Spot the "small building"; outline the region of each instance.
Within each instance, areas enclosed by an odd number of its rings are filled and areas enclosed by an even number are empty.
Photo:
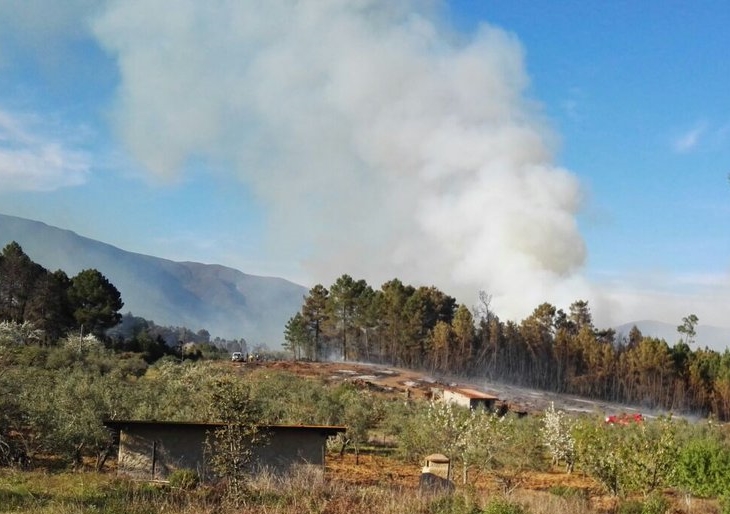
[[[456,389],[444,389],[442,397],[444,402],[449,403],[454,403],[472,409],[476,409],[480,407],[488,411],[493,411],[498,400],[496,396],[469,388],[460,388]]]
[[[419,482],[419,488],[422,493],[435,493],[454,490],[454,485],[450,478],[450,459],[442,454],[437,453],[426,456]]]
[[[210,433],[224,424],[218,423],[143,421],[133,420],[119,421],[105,421],[106,426],[111,429],[118,443],[118,473],[142,480],[166,480],[172,472],[178,469],[192,469],[202,477],[211,477],[205,460],[206,441]],[[295,425],[261,425],[261,429],[267,433],[268,442],[255,448],[251,466],[281,473],[296,464],[324,465],[327,438],[347,429],[341,426]]]

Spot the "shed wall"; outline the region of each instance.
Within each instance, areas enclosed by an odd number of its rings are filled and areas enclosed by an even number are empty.
[[[120,429],[118,472],[141,480],[166,480],[173,471],[184,468],[195,470],[204,477],[209,475],[205,463],[205,444],[209,427],[197,425],[130,425]],[[324,465],[324,453],[327,436],[327,432],[295,427],[277,427],[269,430],[268,444],[256,448],[254,452],[253,466],[266,468],[276,472],[283,472],[296,463],[319,465]]]
[[[204,453],[205,431],[197,427],[187,426],[166,427],[162,426],[136,426],[132,428],[122,429],[120,433],[118,468],[119,473],[146,480],[165,480],[174,470],[186,468],[195,470],[202,476],[206,475],[204,467]]]
[[[470,408],[470,399],[459,393],[452,391],[444,390],[443,395],[444,401],[448,403],[454,403],[463,407]]]
[[[274,428],[269,433],[269,444],[256,448],[256,464],[282,471],[294,464],[301,463],[320,465],[324,465],[324,452],[327,436],[326,434],[310,431],[298,430],[294,428]]]

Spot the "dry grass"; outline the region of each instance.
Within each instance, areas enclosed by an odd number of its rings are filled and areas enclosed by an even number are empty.
[[[169,514],[344,514],[367,513],[390,514],[475,514],[483,512],[521,512],[527,514],[577,514],[617,512],[618,499],[595,492],[585,477],[546,473],[526,477],[525,485],[504,498],[486,476],[467,486],[458,485],[453,493],[422,493],[418,487],[418,471],[394,460],[381,457],[365,458],[360,466],[355,466],[353,456],[347,456],[340,462],[331,461],[326,470],[308,466],[297,467],[286,477],[262,473],[249,483],[248,494],[238,507],[232,507],[224,501],[223,489],[208,486],[189,491],[174,490],[168,486],[148,484],[118,479],[113,474],[24,472],[0,471],[0,512],[51,514],[155,514],[161,512]],[[716,501],[694,500],[688,505],[682,496],[667,492],[673,514],[717,514],[719,510]],[[489,510],[490,502],[505,501],[519,510]]]

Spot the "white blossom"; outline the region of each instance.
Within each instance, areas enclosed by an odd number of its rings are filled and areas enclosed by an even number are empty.
[[[564,411],[556,410],[552,402],[550,406],[545,412],[542,421],[541,434],[543,439],[543,443],[549,451],[554,465],[560,462],[565,462],[568,472],[572,471],[575,458],[575,441],[572,434],[572,424]]]

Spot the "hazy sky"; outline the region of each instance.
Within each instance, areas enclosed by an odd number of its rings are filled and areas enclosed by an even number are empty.
[[[647,318],[679,324],[682,317],[695,312],[703,324],[729,326],[730,278],[730,9],[724,0],[688,2],[568,1],[250,0],[6,0],[0,3],[0,212],[38,220],[132,251],[173,259],[224,264],[252,274],[280,276],[308,286],[331,283],[345,272],[376,287],[394,277],[414,285],[434,285],[472,306],[480,290],[493,294],[493,307],[501,318],[519,321],[545,300],[565,309],[576,299],[588,299],[599,327]]]

